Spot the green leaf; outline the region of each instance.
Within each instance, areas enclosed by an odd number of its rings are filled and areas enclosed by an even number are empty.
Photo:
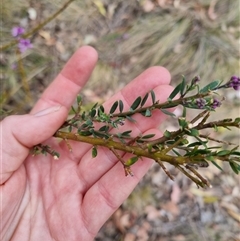
[[[77,103],[79,106],[80,102],[81,104],[82,98],[79,94],[77,97]]]
[[[239,173],[240,167],[238,164],[233,161],[230,161],[229,164],[233,171],[237,174]]]
[[[138,97],[137,98],[133,103],[130,108],[132,110],[138,109],[137,108],[141,102],[141,97],[140,96]]]
[[[108,132],[109,128],[110,127],[105,125],[103,126],[99,129],[99,131],[104,132]]]
[[[105,111],[103,106],[101,104],[99,108],[102,112],[103,114],[104,112]]]
[[[211,161],[213,164],[214,165],[220,170],[223,171],[223,170],[215,161]]]
[[[97,155],[97,148],[94,146],[92,149],[92,156],[94,159]]]
[[[186,85],[186,80],[185,76],[182,76],[182,79],[180,91],[181,97],[184,93],[184,92]]]
[[[155,134],[147,134],[149,135],[142,136],[141,139],[149,139],[155,136]]]
[[[89,136],[93,134],[89,131],[78,131],[78,134],[84,136]]]
[[[87,119],[85,123],[87,127],[89,127],[93,126],[93,122],[89,119],[88,120]]]
[[[98,103],[95,103],[92,107],[91,109],[95,109],[97,107]]]
[[[72,130],[72,126],[69,126],[68,129],[69,132],[73,131]]]
[[[141,105],[141,107],[144,106],[144,105],[146,102],[148,98],[149,93],[146,93],[146,94],[142,100]]]
[[[214,81],[210,83],[204,87],[199,91],[199,93],[203,93],[213,90],[217,87],[218,87],[220,82],[217,80],[215,81]]]
[[[73,106],[71,106],[72,111],[76,114],[77,112]]]
[[[109,135],[107,133],[99,132],[93,130],[93,134],[95,138],[96,137],[107,139],[109,138]]]
[[[182,117],[186,117],[186,108],[187,107],[183,106],[183,110]]]
[[[164,136],[168,138],[171,137],[171,131],[170,133],[167,129],[164,133]]]
[[[160,109],[161,111],[162,112],[167,115],[172,117],[176,117],[176,115],[174,113],[170,112],[165,109]]]
[[[156,97],[155,94],[153,90],[151,90],[150,92],[151,94],[152,102],[154,105],[156,101]]]
[[[96,112],[96,109],[92,109],[90,112],[91,119],[92,118],[94,118],[96,114],[97,110]]]
[[[234,122],[239,123],[240,123],[240,117],[236,117],[238,118],[235,118]]]
[[[188,126],[188,120],[187,122],[186,118],[182,117],[179,117],[178,120],[179,126],[183,129],[187,128]]]
[[[184,93],[184,92],[186,84],[186,80],[184,76],[183,77],[183,78],[182,82],[177,85],[171,93],[168,98],[172,100],[179,92],[182,96]]]
[[[113,114],[117,108],[118,106],[118,101],[115,101],[115,102],[112,106],[110,110],[110,114]]]
[[[131,122],[136,123],[136,120],[135,120],[131,117],[130,116],[126,116],[127,119]]]
[[[121,114],[123,111],[124,105],[122,101],[123,100],[119,100],[119,110]]]
[[[240,152],[238,151],[231,151],[231,155],[233,155],[240,156]],[[239,160],[240,162],[240,159]]]
[[[190,144],[186,147],[190,147],[201,146],[203,144],[200,142],[194,142]]]
[[[138,162],[139,157],[137,156],[135,156],[131,158],[126,161],[125,164],[126,166],[130,166],[133,165],[137,160]]]
[[[130,136],[130,133],[133,131],[131,130],[127,131],[126,131],[122,133],[121,132],[121,136]]]
[[[101,106],[99,106],[98,111],[98,116],[100,117],[103,112],[104,114],[104,108],[101,104]]]
[[[177,85],[171,93],[168,98],[172,100],[179,92],[180,94],[181,86],[182,83],[181,83]]]
[[[193,136],[197,137],[195,136],[199,136],[199,131],[198,130],[193,128],[194,129],[190,129],[190,131],[189,135]]]
[[[217,156],[225,156],[230,154],[230,151],[228,150],[221,150],[223,151],[219,151],[217,154]]]
[[[86,112],[84,111],[81,116],[82,120],[85,120],[86,114]]]
[[[151,112],[149,108],[147,109],[146,110],[144,114],[145,117],[151,117],[152,113],[151,115]]]

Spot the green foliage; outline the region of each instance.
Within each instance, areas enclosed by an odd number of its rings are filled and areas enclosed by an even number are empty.
[[[227,84],[221,85],[219,81],[214,81],[199,90],[197,82],[199,79],[193,79],[189,85],[186,84],[186,79],[183,77],[182,81],[171,93],[167,101],[163,103],[159,103],[153,90],[143,96],[145,97],[138,96],[132,103],[129,110],[124,112],[124,104],[122,100],[116,100],[110,108],[109,112],[106,112],[104,107],[96,102],[89,111],[81,111],[81,97],[77,98],[78,106],[77,110],[73,108],[74,117],[64,123],[63,128],[68,127],[68,133],[60,131],[56,132],[55,136],[63,138],[65,140],[70,139],[73,134],[76,141],[75,131],[77,131],[80,140],[92,144],[92,158],[97,157],[97,149],[98,145],[107,147],[119,160],[123,165],[126,175],[133,175],[130,168],[135,163],[143,156],[151,158],[157,162],[171,179],[174,179],[164,166],[162,162],[167,162],[173,165],[186,175],[199,186],[203,187],[210,185],[206,179],[201,176],[197,171],[198,168],[207,168],[210,162],[222,171],[222,167],[215,161],[217,160],[229,162],[229,164],[234,173],[238,174],[240,170],[240,153],[236,146],[229,150],[222,147],[221,145],[215,146],[209,144],[214,141],[218,143],[226,144],[226,142],[214,139],[208,135],[203,135],[202,130],[209,128],[215,129],[220,127],[227,128],[234,127],[239,129],[239,117],[234,120],[228,118],[221,120],[207,122],[211,111],[216,109],[210,106],[215,102],[214,92],[221,88],[226,88]],[[132,136],[132,130],[127,130],[121,131],[121,127],[128,121],[136,124],[135,114],[140,113],[142,117],[151,118],[154,110],[159,110],[170,117],[178,120],[178,129],[174,131],[165,130],[163,136],[159,138],[155,138],[155,133],[151,133],[144,135],[140,133],[136,136]],[[177,117],[168,109],[182,104],[183,108],[182,115]],[[199,109],[200,111],[192,120],[188,120],[187,109],[191,108]],[[132,157],[125,161],[118,152],[119,150],[131,153]],[[41,146],[40,150],[44,154],[51,153],[51,149]],[[151,104],[146,105],[148,98],[151,100]],[[203,103],[195,101],[199,99],[204,99]],[[198,105],[204,103],[205,106]],[[39,148],[34,151],[39,152]],[[229,146],[233,143],[227,143]],[[55,155],[53,151],[51,155]],[[194,94],[190,94],[194,91]]]

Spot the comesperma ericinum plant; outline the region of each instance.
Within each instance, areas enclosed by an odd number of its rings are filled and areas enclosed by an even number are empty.
[[[131,170],[131,166],[143,157],[151,158],[159,164],[170,179],[174,178],[165,167],[163,163],[169,163],[179,170],[199,186],[204,187],[211,187],[210,183],[198,172],[198,168],[206,168],[211,164],[215,165],[217,168],[222,169],[217,163],[217,161],[228,162],[232,170],[237,174],[240,172],[240,152],[237,145],[216,139],[201,132],[205,129],[213,129],[216,131],[221,127],[230,130],[230,128],[240,128],[240,117],[233,119],[228,118],[215,121],[208,121],[211,112],[221,105],[217,91],[223,88],[227,89],[232,88],[237,91],[240,89],[240,77],[232,76],[228,82],[224,84],[220,81],[214,81],[201,88],[199,85],[200,79],[197,75],[188,85],[184,76],[179,86],[178,84],[168,98],[166,102],[160,103],[156,98],[154,91],[151,91],[143,96],[138,96],[127,111],[124,111],[124,105],[122,100],[117,100],[111,107],[109,112],[105,111],[103,106],[96,103],[89,111],[82,111],[82,101],[80,96],[77,97],[77,108],[71,107],[74,113],[73,117],[65,121],[61,127],[53,136],[65,140],[69,148],[69,151],[73,151],[67,140],[71,140],[88,143],[92,145],[92,158],[96,157],[98,153],[98,146],[102,146],[110,150],[118,159],[122,164],[126,175],[134,175]],[[151,118],[153,111],[160,111],[178,120],[178,129],[175,131],[165,131],[162,137],[154,139],[155,133],[133,136],[130,129],[123,132],[117,131],[119,126],[123,126],[127,121],[136,122],[134,118],[135,114],[139,113],[146,118]],[[61,158],[58,153],[52,150],[50,146],[39,144],[32,150],[34,155],[39,153],[50,154],[56,159]],[[191,120],[187,120],[187,109],[197,109],[201,111]],[[182,114],[178,117],[167,109],[178,106],[182,106]],[[132,157],[125,161],[120,154],[120,151],[131,153]],[[228,145],[229,149],[223,149],[223,143]],[[209,145],[209,141],[217,143],[215,146]],[[146,105],[148,98],[152,101],[150,105]]]

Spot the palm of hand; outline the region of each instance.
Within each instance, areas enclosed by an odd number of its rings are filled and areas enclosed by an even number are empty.
[[[3,122],[3,129],[11,129],[12,137],[7,133],[2,137],[8,139],[5,144],[2,169],[1,176],[1,192],[3,196],[1,232],[4,240],[62,240],[92,240],[100,228],[108,218],[128,196],[151,165],[151,161],[146,159],[142,162],[137,162],[132,169],[135,177],[124,177],[124,172],[122,166],[111,152],[103,148],[98,147],[98,156],[92,160],[91,153],[91,146],[87,144],[70,142],[73,152],[70,152],[65,142],[50,138],[63,122],[76,95],[87,80],[97,60],[96,52],[88,47],[82,47],[71,59],[61,73],[45,92],[34,108],[32,114],[57,104],[62,106],[58,111],[40,116],[28,115],[11,117]],[[170,77],[167,71],[160,67],[155,67],[146,71],[112,98],[105,103],[106,108],[112,104],[116,99],[122,99],[127,107],[139,95],[143,95],[153,88],[159,100],[165,100],[172,89],[169,85]],[[123,128],[131,129],[136,136],[141,132],[153,132],[160,136],[159,131],[155,129],[164,118],[161,114],[155,113],[151,120],[145,120],[140,116],[136,116],[138,125],[128,123]],[[53,149],[60,153],[60,160],[55,160],[50,156],[28,156],[29,148],[45,140]],[[15,127],[17,123],[21,123],[20,131]],[[78,63],[82,58],[86,61]],[[7,147],[12,144],[12,149]]]

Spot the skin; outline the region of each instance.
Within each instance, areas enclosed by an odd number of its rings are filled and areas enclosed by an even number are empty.
[[[76,51],[60,73],[45,91],[30,113],[25,115],[15,115],[5,118],[1,123],[1,137],[0,192],[1,203],[0,210],[1,221],[0,226],[0,240],[42,240],[86,240],[93,240],[100,228],[129,195],[154,162],[146,158],[132,165],[133,176],[125,177],[122,165],[112,153],[106,149],[99,147],[97,157],[93,159],[91,155],[91,145],[77,142],[70,142],[73,152],[69,152],[65,142],[52,137],[55,132],[67,118],[68,112],[76,97],[89,78],[97,61],[97,54],[95,50],[87,45]],[[172,90],[169,71],[162,67],[150,67],[105,103],[105,108],[109,109],[115,100],[122,99],[127,109],[139,94],[143,96],[147,91],[154,90],[157,98],[161,101],[166,100]],[[120,127],[118,131],[132,130],[134,135],[141,133],[156,133],[157,138],[162,135],[157,128],[165,118],[160,111],[156,111],[151,119],[145,118],[140,115],[136,116],[137,124],[127,122],[124,126]],[[56,160],[50,155],[45,156],[41,155],[33,156],[29,154],[29,150],[38,143],[48,144],[55,150],[60,153],[60,159]],[[130,154],[120,153],[125,160]]]

